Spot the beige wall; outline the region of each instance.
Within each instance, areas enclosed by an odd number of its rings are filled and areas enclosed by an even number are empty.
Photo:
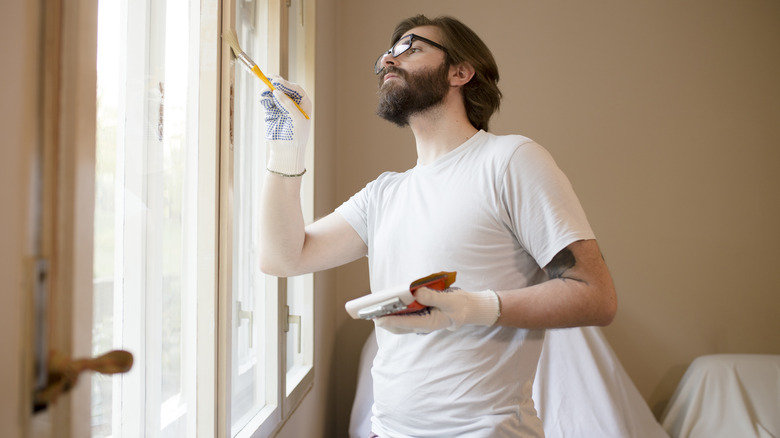
[[[499,62],[504,103],[490,130],[499,133],[522,133],[547,147],[570,178],[583,203],[619,289],[620,309],[615,322],[605,330],[608,340],[654,412],[659,415],[688,364],[697,356],[712,353],[780,353],[780,290],[776,252],[780,242],[780,72],[780,3],[768,1],[606,1],[588,2],[397,0],[389,4],[359,0],[339,2],[337,109],[338,126],[337,199],[343,201],[384,170],[404,170],[416,163],[412,136],[375,117],[375,80],[370,65],[389,44],[389,35],[397,21],[420,12],[431,15],[448,14],[462,19],[483,37]],[[367,323],[351,321],[343,312],[339,314],[336,351],[345,363],[337,377],[339,422],[343,428],[349,412],[359,345],[370,329]],[[368,291],[364,261],[337,271],[339,304]]]
[[[24,340],[29,328],[24,313],[28,304],[29,279],[24,276],[35,253],[32,235],[30,192],[26,191],[33,171],[33,154],[37,143],[36,128],[37,78],[35,51],[38,41],[36,24],[38,9],[37,2],[9,2],[2,3],[0,18],[0,57],[3,61],[0,88],[0,150],[3,154],[0,162],[0,253],[0,343],[0,387],[4,389],[0,401],[0,436],[15,437],[24,433],[30,399],[23,383],[32,376],[31,357],[26,356],[29,350],[24,348]]]

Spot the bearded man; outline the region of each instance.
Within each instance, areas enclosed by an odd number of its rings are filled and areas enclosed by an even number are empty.
[[[546,328],[610,324],[616,312],[616,291],[582,207],[568,181],[545,149],[524,136],[489,134],[488,121],[499,105],[498,70],[491,52],[472,30],[455,18],[416,16],[401,22],[392,34],[391,47],[378,58],[374,69],[379,78],[377,114],[398,126],[408,126],[415,136],[418,165],[402,173],[385,172],[327,216],[305,227],[300,211],[300,183],[309,123],[281,91],[268,92],[264,101],[268,126],[287,126],[287,140],[270,139],[269,171],[263,187],[261,269],[272,275],[290,276],[334,267],[367,256],[372,292],[442,271],[457,271],[456,288],[416,290],[415,300],[427,308],[417,313],[376,317],[378,352],[373,364],[374,401],[371,431],[366,431],[366,437],[542,437],[544,432],[531,399],[532,384]],[[278,79],[279,87],[309,107],[303,89]]]

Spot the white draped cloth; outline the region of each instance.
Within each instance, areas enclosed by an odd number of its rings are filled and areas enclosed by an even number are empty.
[[[668,436],[654,416],[646,402],[622,366],[600,329],[595,326],[569,329],[548,330],[533,389],[533,397],[547,438],[667,438]]]
[[[662,417],[662,424],[673,438],[733,438],[780,438],[780,355],[724,354],[701,356],[691,363]]]
[[[546,336],[533,388],[533,398],[547,438],[668,438],[667,434],[656,420],[645,401],[625,371],[598,327],[584,327],[570,329],[548,330]],[[353,406],[349,432],[351,438],[366,438],[370,431],[371,406],[373,401],[370,367],[376,351],[376,343],[373,332],[366,341],[361,355],[357,389]]]

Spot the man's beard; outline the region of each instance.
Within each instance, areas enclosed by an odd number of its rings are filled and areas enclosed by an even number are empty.
[[[447,76],[449,69],[448,63],[444,62],[441,67],[421,71],[417,73],[410,74],[393,67],[386,67],[384,72],[380,79],[380,87],[378,93],[379,99],[377,114],[381,117],[401,127],[407,126],[411,116],[432,108],[442,102],[450,88]],[[406,81],[406,84],[395,84],[389,83],[383,86],[384,76],[390,72],[394,73]]]

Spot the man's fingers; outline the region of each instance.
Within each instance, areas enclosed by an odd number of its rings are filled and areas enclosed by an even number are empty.
[[[439,303],[438,296],[440,292],[426,287],[421,287],[414,292],[414,296],[416,301],[421,304],[428,306],[435,306]]]
[[[428,306],[436,307],[440,308],[445,307],[449,299],[454,298],[460,289],[455,287],[442,290],[436,290],[425,287],[421,287],[414,292],[415,300],[419,303]]]
[[[429,323],[426,319],[431,315],[423,315],[409,314],[411,315],[393,316],[387,316],[381,317],[375,320],[377,327],[382,328],[396,334],[421,333],[427,333],[431,331],[428,327]]]

